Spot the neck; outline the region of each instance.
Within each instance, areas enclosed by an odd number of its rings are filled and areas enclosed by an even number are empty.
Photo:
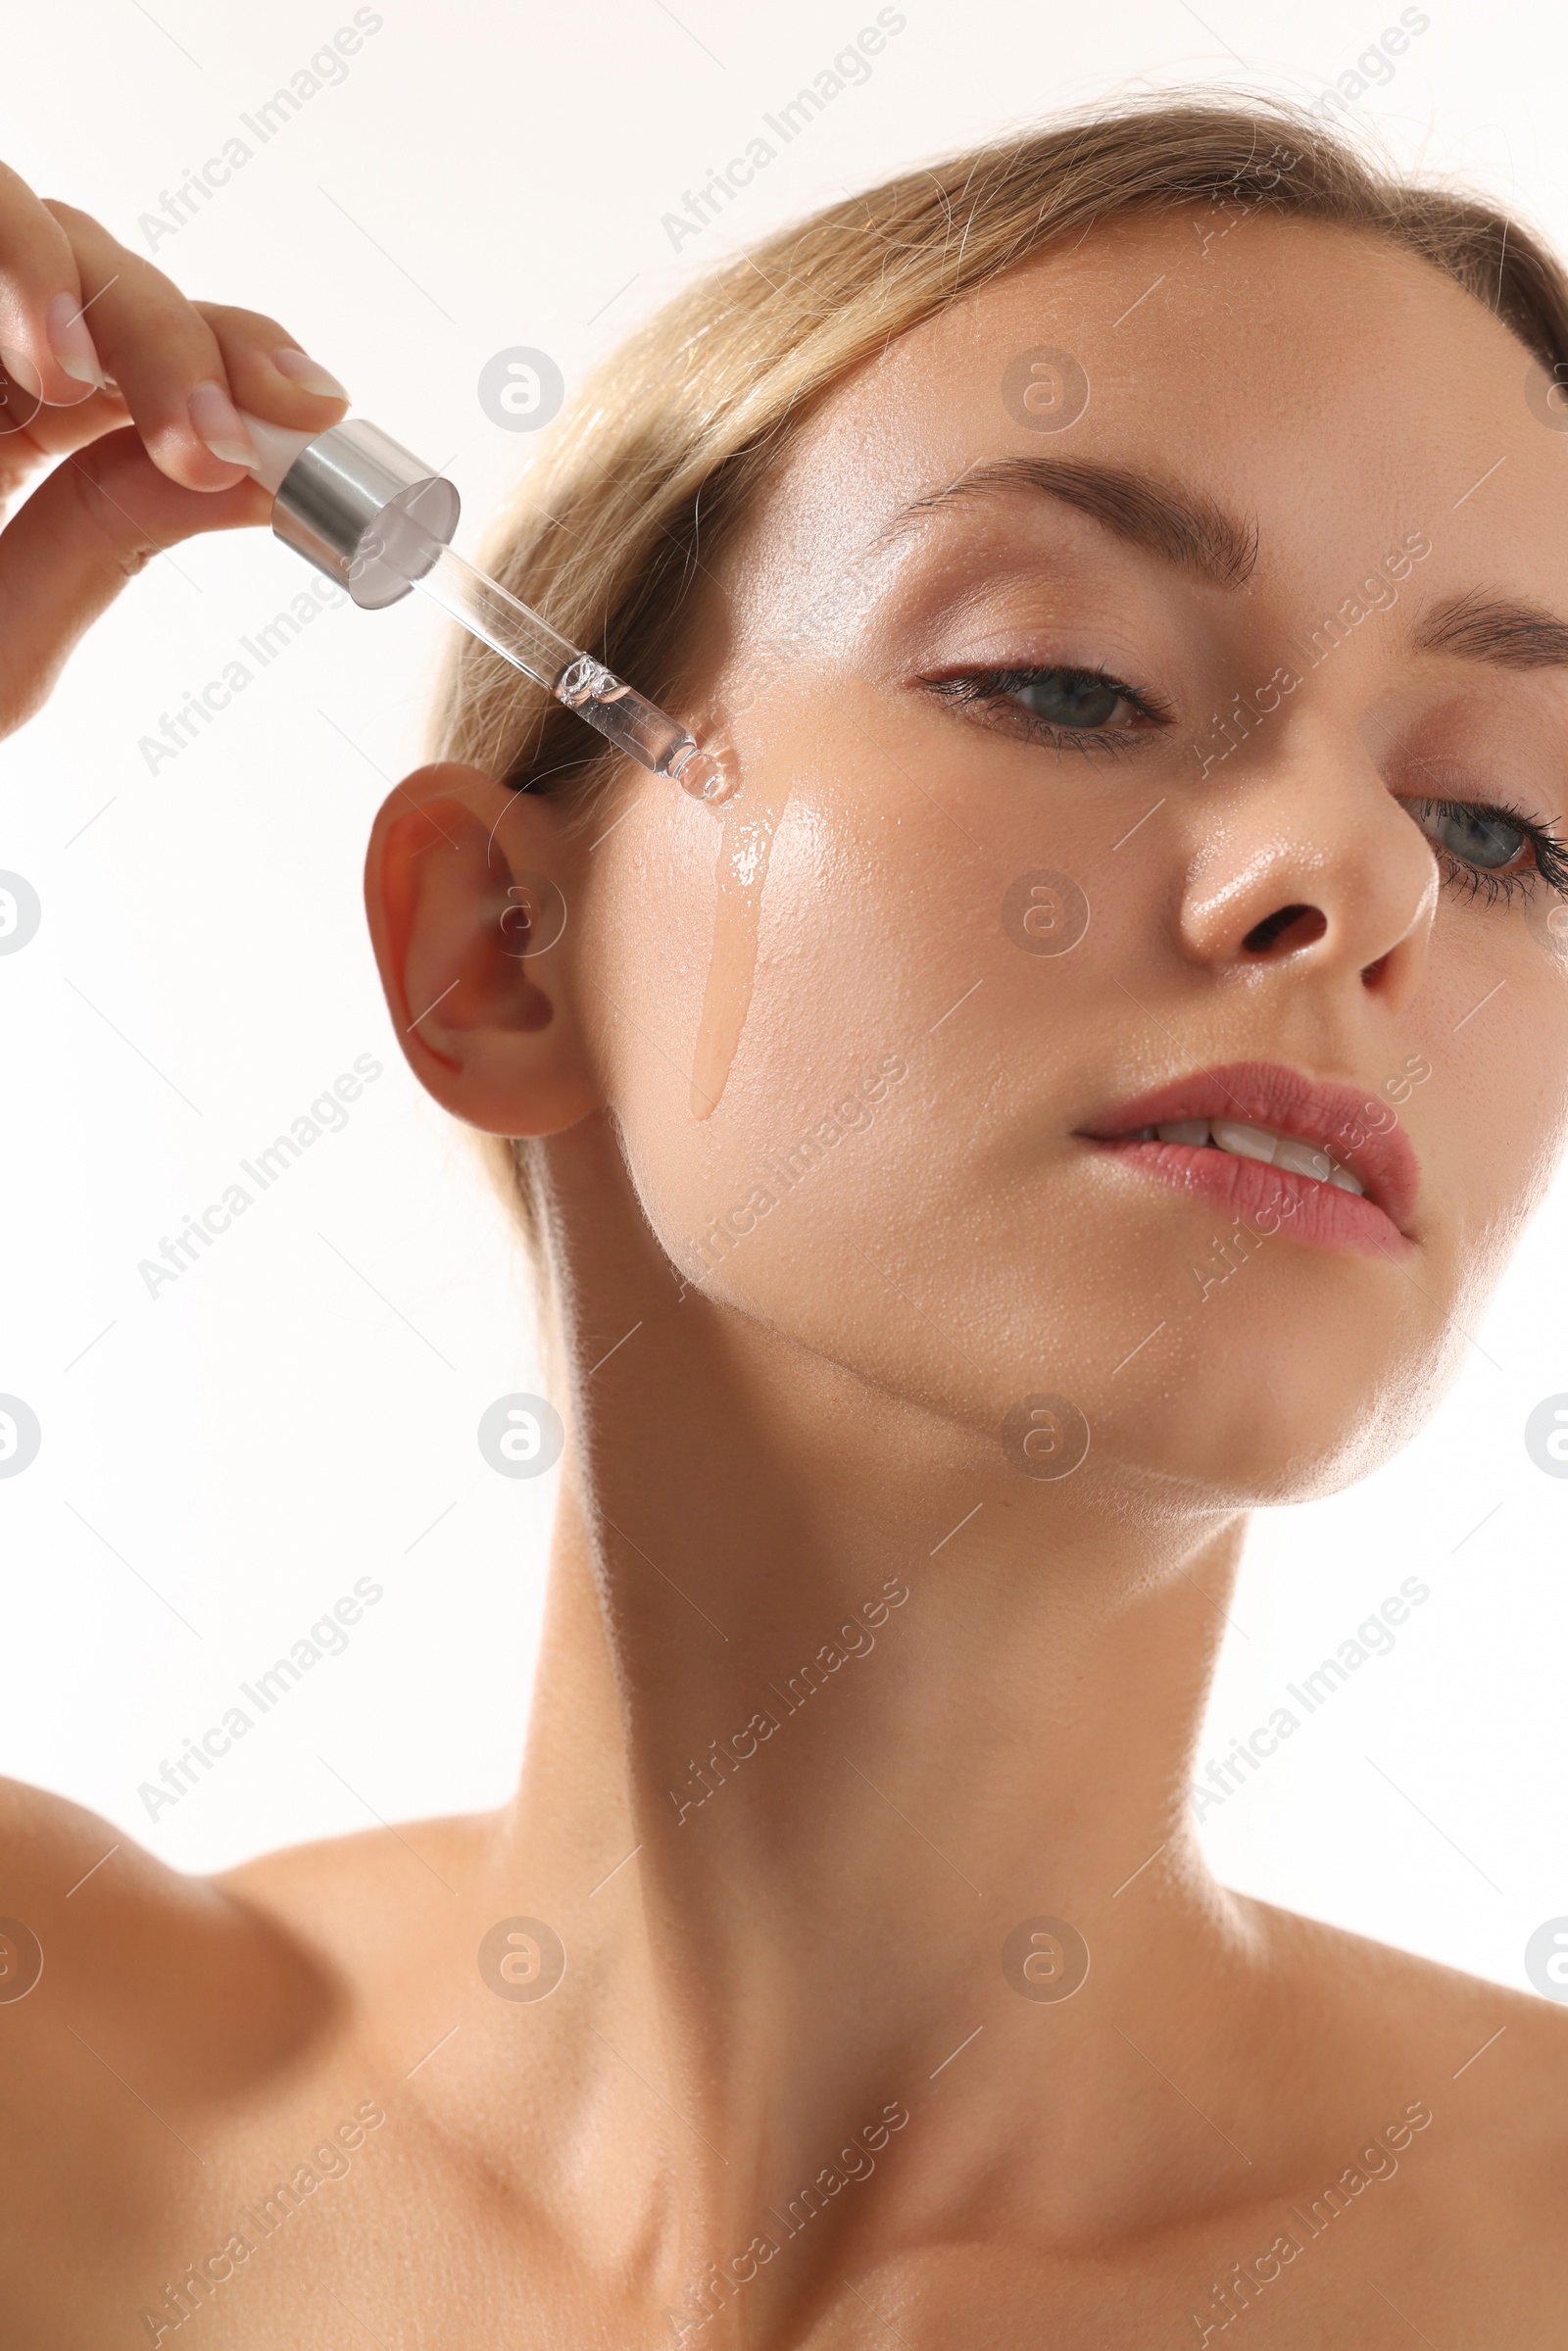
[[[501,1823],[496,1873],[510,1907],[557,1924],[603,2067],[573,2085],[575,2142],[643,2150],[645,2179],[626,2200],[627,2228],[663,2274],[692,2278],[788,2219],[800,2189],[898,2160],[909,2194],[948,2221],[1011,2144],[1049,2157],[1055,2221],[1067,2232],[1126,2210],[1126,2127],[1141,2129],[1139,2172],[1194,2162],[1189,2119],[1159,2070],[1173,2047],[1221,2046],[1246,1949],[1240,1912],[1200,1864],[1185,1791],[1244,1525],[1236,1513],[1184,1514],[1118,1488],[1111,1469],[1037,1484],[1007,1463],[995,1440],[888,1397],[670,1280],[630,1236],[614,1284],[574,1289],[570,1348],[576,1428],[558,1521],[546,1631],[521,1788]],[[1221,2132],[1208,2153],[1228,2178],[1237,2162]]]

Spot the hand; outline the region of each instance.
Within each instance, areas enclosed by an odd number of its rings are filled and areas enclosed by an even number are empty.
[[[0,737],[25,721],[46,699],[71,650],[88,625],[152,556],[200,531],[262,524],[270,516],[271,499],[244,470],[249,444],[236,408],[290,429],[320,432],[340,419],[348,397],[275,321],[253,312],[188,301],[161,271],[114,240],[96,220],[67,205],[41,200],[0,164],[0,517],[28,476],[53,460],[53,467],[0,533]]]

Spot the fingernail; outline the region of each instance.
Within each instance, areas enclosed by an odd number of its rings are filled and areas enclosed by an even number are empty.
[[[71,294],[60,294],[50,300],[45,315],[49,344],[57,364],[73,379],[97,389],[103,388],[105,378],[91,335],[82,316],[82,305]]]
[[[290,347],[274,353],[272,364],[277,370],[300,388],[318,397],[348,401],[350,397],[346,388],[322,367],[301,351]]]
[[[215,380],[196,385],[188,399],[188,415],[197,437],[222,462],[248,468],[256,463],[258,454],[225,389]]]

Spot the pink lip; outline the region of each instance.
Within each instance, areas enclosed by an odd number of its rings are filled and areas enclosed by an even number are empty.
[[[1390,1103],[1366,1090],[1309,1077],[1278,1064],[1244,1062],[1205,1069],[1128,1102],[1078,1131],[1082,1137],[1180,1189],[1214,1199],[1244,1219],[1274,1212],[1274,1228],[1304,1242],[1386,1256],[1405,1254],[1412,1247],[1407,1230],[1421,1181],[1417,1157]],[[1327,1152],[1364,1185],[1364,1196],[1215,1149],[1136,1140],[1140,1128],[1199,1118],[1233,1120],[1299,1140]],[[1367,1123],[1376,1117],[1391,1121],[1379,1130]]]

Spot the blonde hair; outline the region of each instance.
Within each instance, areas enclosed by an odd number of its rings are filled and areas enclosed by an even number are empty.
[[[566,635],[657,699],[681,708],[683,633],[690,586],[761,478],[777,465],[813,406],[856,367],[930,316],[1044,249],[1117,217],[1194,205],[1255,206],[1378,235],[1432,264],[1496,316],[1550,371],[1568,353],[1568,277],[1549,251],[1506,214],[1468,194],[1406,182],[1304,107],[1199,98],[1139,101],[1080,116],[905,173],[774,235],[686,289],[591,375],[497,522],[487,566]],[[465,638],[454,653],[433,720],[432,756],[474,763],[516,788],[567,799],[586,821],[613,768],[577,718],[475,642]],[[518,1208],[540,1276],[546,1273],[533,1146],[484,1136],[486,1157]]]

